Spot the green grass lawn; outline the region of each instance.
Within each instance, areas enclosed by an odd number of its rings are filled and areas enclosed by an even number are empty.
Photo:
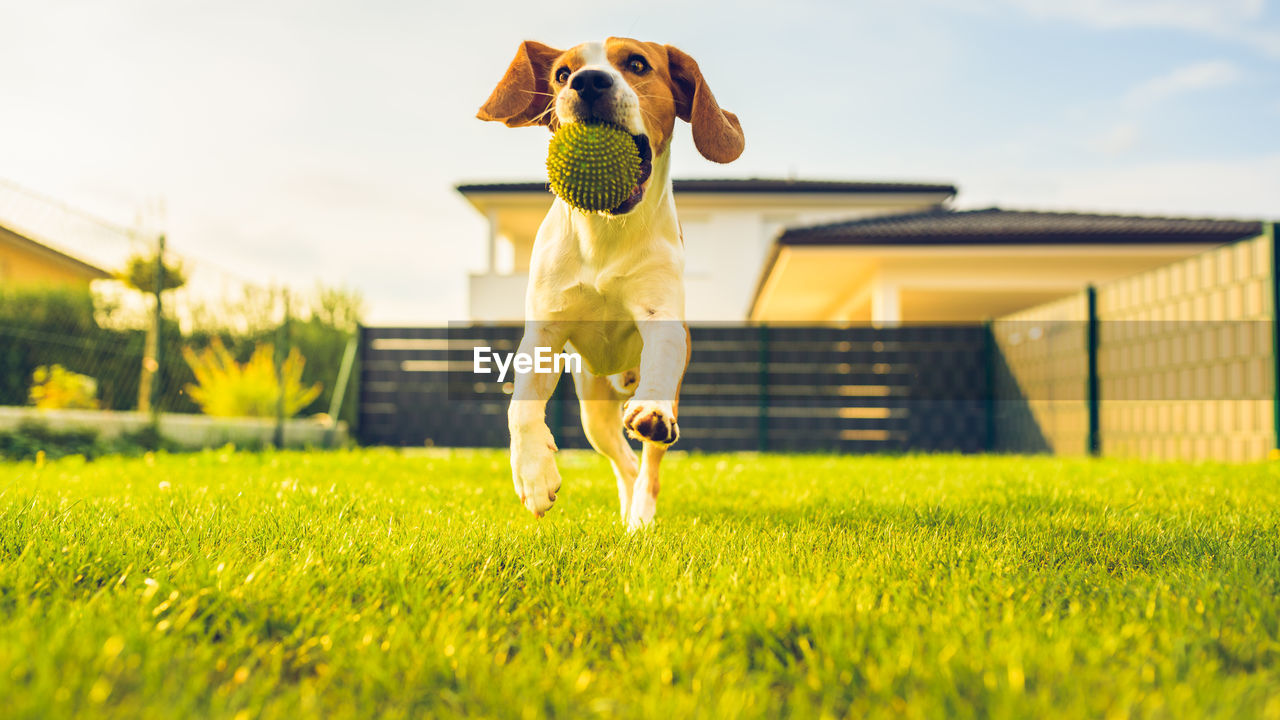
[[[0,714],[10,718],[126,717],[563,716],[684,717],[688,716],[1117,717],[1280,717],[1280,472],[1273,466],[1201,466],[1015,458],[672,455],[666,463],[658,523],[629,536],[617,518],[615,486],[605,464],[589,453],[560,453],[565,483],[554,511],[539,522],[522,509],[512,490],[505,452],[350,453],[206,454],[0,465]]]

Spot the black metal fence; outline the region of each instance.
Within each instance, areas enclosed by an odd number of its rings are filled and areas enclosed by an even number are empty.
[[[712,451],[753,450],[871,452],[935,451],[980,452],[992,447],[992,341],[985,325],[888,327],[738,326],[692,326],[693,353],[680,394],[681,449]],[[460,392],[457,381],[472,365],[471,347],[480,343],[505,352],[515,351],[523,329],[517,326],[361,328],[359,438],[363,444],[500,447],[507,444],[506,412],[511,387],[480,379]],[[547,420],[561,448],[586,447],[572,381],[564,376],[548,406]]]

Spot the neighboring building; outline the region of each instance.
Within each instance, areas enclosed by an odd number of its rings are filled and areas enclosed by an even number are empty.
[[[92,280],[110,279],[111,274],[89,263],[35,241],[13,230],[0,225],[0,287],[16,285],[37,285],[87,288]]]
[[[884,325],[906,322],[972,322],[997,317],[1080,291],[1087,283],[1102,283],[1153,269],[1225,244],[1261,234],[1261,222],[1001,210],[994,208],[969,211],[940,210],[788,229],[778,235],[760,274],[749,319],[754,321],[863,322]]]
[[[786,227],[892,214],[917,212],[941,206],[956,194],[954,185],[876,182],[851,182],[746,179],[738,180],[674,180],[676,202],[686,247],[686,314],[691,321],[742,321],[750,311],[755,283],[775,237]],[[470,276],[469,299],[471,321],[522,321],[529,260],[536,232],[553,199],[545,183],[463,184],[456,189],[489,221],[488,270]]]
[[[1102,283],[1158,267],[1219,246],[1260,234],[1261,222],[1002,210],[955,211],[946,205],[957,193],[951,184],[932,184],[745,179],[741,180],[676,180],[673,185],[686,248],[686,316],[692,321],[841,322],[892,324],[903,322],[973,322],[1003,315],[1077,292],[1088,283]],[[488,271],[470,275],[470,320],[478,322],[521,321],[533,239],[553,199],[545,183],[460,185],[457,189],[489,222]]]

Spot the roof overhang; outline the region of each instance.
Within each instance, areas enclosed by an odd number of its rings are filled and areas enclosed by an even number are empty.
[[[62,267],[89,280],[101,280],[110,279],[114,276],[105,270],[40,242],[35,241],[23,234],[0,225],[0,242],[4,242],[20,248]]]
[[[872,287],[881,282],[904,292],[914,293],[925,316],[904,311],[905,321],[981,320],[991,315],[981,309],[988,306],[994,314],[1008,305],[1013,309],[1077,291],[1089,282],[1105,282],[1169,263],[1215,247],[1221,243],[1150,243],[1115,245],[1080,243],[1047,245],[978,244],[968,245],[795,245],[775,244],[761,273],[748,319],[766,322],[795,322],[840,321],[866,313]],[[986,296],[991,301],[964,304],[966,299]]]
[[[905,288],[918,295],[950,296],[957,306],[984,293],[994,298],[1004,292],[1008,300],[1042,298],[1053,292],[1072,293],[1088,282],[1105,282],[1169,263],[1199,252],[1257,235],[1262,227],[1259,221],[1117,215],[1019,210],[988,209],[959,211],[937,208],[923,212],[875,216],[819,225],[787,228],[777,236],[759,277],[749,316],[752,320],[835,320],[872,295],[866,288],[874,280],[881,298],[900,297]],[[964,315],[955,308],[939,307],[939,315]]]
[[[820,207],[845,205],[855,198],[874,199],[875,205],[938,205],[954,197],[956,193],[955,185],[944,183],[931,183],[746,179],[709,180],[705,179],[675,179],[672,186],[682,206],[720,206],[741,203],[756,206],[789,206],[800,204]],[[549,206],[553,197],[546,182],[509,182],[505,183],[463,183],[455,188],[476,209],[486,216],[494,207],[506,210]]]

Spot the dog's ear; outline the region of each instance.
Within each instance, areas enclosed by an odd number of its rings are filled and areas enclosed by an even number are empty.
[[[549,81],[551,63],[563,52],[535,41],[525,41],[521,45],[503,77],[476,115],[481,120],[502,122],[509,127],[517,127],[535,125],[549,125],[551,121],[551,105],[554,98]]]
[[[739,120],[735,114],[721,109],[692,57],[672,46],[666,46],[670,76],[677,117],[690,123],[696,148],[706,159],[720,163],[728,163],[739,157],[744,149],[745,141]]]

